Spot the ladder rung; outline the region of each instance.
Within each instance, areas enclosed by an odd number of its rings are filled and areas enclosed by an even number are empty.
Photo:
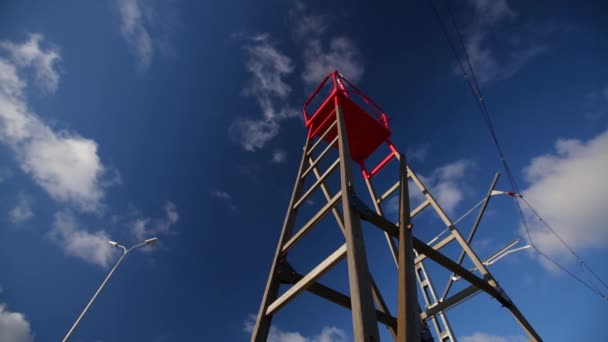
[[[286,252],[290,248],[305,234],[317,223],[335,207],[341,200],[341,195],[342,191],[339,191],[324,207],[320,210],[289,240],[284,244],[282,248],[282,252]]]
[[[318,157],[318,158],[313,161],[308,169],[302,174],[301,179],[304,179],[306,176],[330,150],[333,146],[338,140],[339,136],[337,135],[332,141]]]
[[[306,155],[309,156],[313,151],[323,140],[329,133],[337,124],[337,121],[334,121],[323,134],[318,140],[309,150]]]
[[[314,137],[327,121],[333,119],[335,120],[336,119],[335,112],[335,108],[331,110],[331,111],[325,118],[317,127],[314,131],[310,132],[310,137]]]
[[[431,202],[428,199],[423,202],[410,213],[410,217],[412,218],[419,214],[420,212],[430,205]]]
[[[376,200],[378,204],[382,203],[387,198],[397,189],[398,189],[400,185],[400,181],[398,181],[381,196],[377,199]]]
[[[300,199],[294,204],[293,209],[295,209],[299,207],[317,188],[335,169],[339,164],[340,160],[339,157],[318,179],[304,195],[302,195]]]
[[[376,174],[387,164],[394,158],[395,158],[395,153],[391,151],[389,155],[382,160],[371,172],[369,175],[370,178],[374,176]]]

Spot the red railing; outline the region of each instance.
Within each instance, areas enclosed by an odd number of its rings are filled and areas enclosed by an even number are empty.
[[[319,108],[323,107],[323,104],[337,94],[344,94],[345,97],[351,97],[348,95],[356,95],[360,97],[367,106],[370,112],[369,114],[376,118],[384,127],[388,129],[388,118],[383,109],[345,78],[336,70],[336,71],[329,73],[305,102],[303,106],[303,113],[306,126],[308,127],[314,115],[314,112],[312,116],[307,112],[308,107],[319,92],[325,85],[330,78],[332,79],[333,87],[330,93]],[[347,88],[344,84],[345,82],[348,87]],[[315,112],[318,110],[318,107]]]

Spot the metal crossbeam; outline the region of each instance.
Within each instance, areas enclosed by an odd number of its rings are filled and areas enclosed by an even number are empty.
[[[316,281],[305,289],[309,292],[343,307],[350,310],[352,309],[350,297]],[[386,312],[380,310],[376,310],[376,314],[378,321],[386,326],[391,330],[396,331],[396,318]],[[293,278],[293,284],[303,278],[303,276],[295,272],[291,277]]]
[[[270,305],[266,311],[266,315],[272,315],[273,313],[281,308],[291,300],[298,294],[303,291],[313,283],[317,279],[329,270],[346,256],[346,250],[347,252],[346,244],[344,244],[340,247],[328,257],[312,270],[288,290],[280,297]]]
[[[422,319],[426,319],[435,315],[440,312],[444,312],[461,302],[467,299],[473,295],[480,291],[480,289],[473,285],[471,285],[466,288],[446,299],[431,307],[427,310],[421,314]]]

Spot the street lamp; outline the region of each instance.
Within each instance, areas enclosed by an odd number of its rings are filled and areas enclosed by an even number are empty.
[[[128,249],[114,241],[109,241],[109,244],[114,247],[123,249],[123,253],[98,289],[76,321],[67,334],[62,341],[64,342],[68,341],[85,314],[91,306],[114,272],[119,265],[127,254],[131,251],[139,247],[145,246],[152,245],[158,241],[158,238],[154,237],[154,238],[147,239],[142,243],[135,245]]]

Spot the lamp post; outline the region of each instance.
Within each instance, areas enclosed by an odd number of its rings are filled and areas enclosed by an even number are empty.
[[[146,240],[142,243],[135,245],[128,249],[114,241],[109,241],[109,244],[117,248],[122,248],[123,252],[122,256],[118,260],[103,282],[91,299],[72,327],[62,341],[64,342],[68,341],[85,314],[91,306],[112,275],[116,269],[120,264],[126,255],[131,251],[139,247],[150,245],[152,245],[159,240],[155,237]]]

